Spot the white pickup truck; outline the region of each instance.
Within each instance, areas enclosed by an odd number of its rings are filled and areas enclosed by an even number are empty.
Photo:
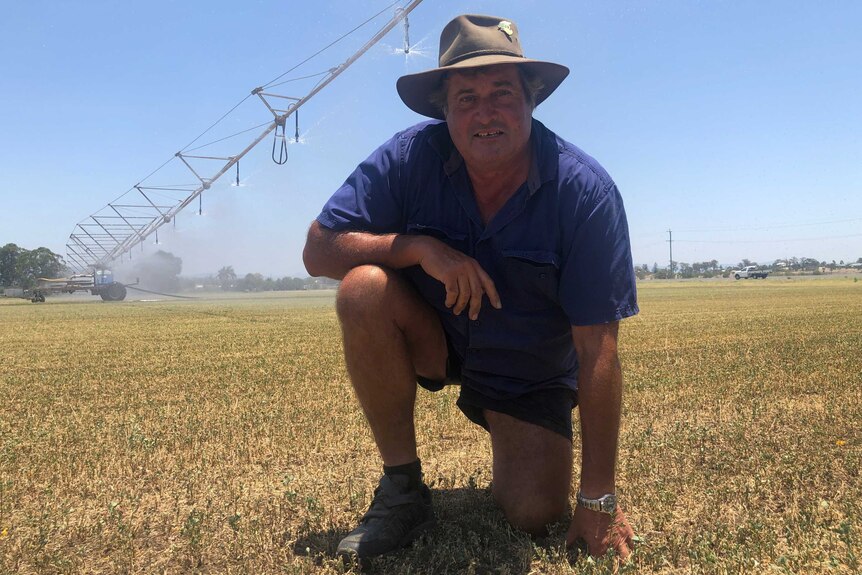
[[[769,272],[764,270],[759,270],[757,266],[747,266],[739,270],[733,272],[735,280],[752,278],[753,279],[759,278],[760,279],[764,279],[768,276]]]

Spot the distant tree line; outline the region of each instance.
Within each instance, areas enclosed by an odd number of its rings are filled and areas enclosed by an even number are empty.
[[[661,268],[655,262],[651,268],[646,264],[642,264],[635,267],[635,272],[638,279],[644,279],[650,277],[656,279],[730,277],[733,271],[750,266],[755,266],[770,270],[774,273],[809,273],[815,275],[847,267],[862,268],[862,256],[854,262],[834,261],[828,262],[806,257],[792,257],[787,259],[777,260],[771,264],[763,266],[758,266],[757,262],[745,259],[733,266],[720,266],[716,260],[689,264],[685,262],[672,262],[672,266]]]
[[[220,269],[216,275],[209,280],[224,291],[256,292],[265,291],[283,291],[331,288],[337,286],[338,282],[327,278],[310,278],[287,277],[277,278],[265,277],[259,273],[248,273],[241,277],[238,276],[232,266],[225,266]],[[202,282],[205,287],[207,283],[206,279]]]
[[[174,255],[160,250],[137,264],[133,270],[143,286],[162,291],[174,291],[201,286],[228,291],[250,292],[300,290],[331,288],[337,286],[338,282],[327,278],[265,277],[259,273],[248,273],[239,278],[232,266],[222,267],[215,276],[201,279],[181,278],[182,260]],[[44,247],[29,250],[10,243],[0,248],[0,287],[33,288],[40,277],[54,278],[70,273],[61,256]],[[656,262],[651,268],[646,264],[635,266],[635,273],[640,280],[650,277],[657,279],[729,277],[733,270],[759,264],[744,258],[734,266],[723,267],[715,260],[694,263],[672,262],[672,267],[660,268]],[[828,262],[806,257],[792,257],[787,259],[777,260],[766,267],[777,273],[789,272],[818,274],[850,266],[858,269],[862,268],[862,256],[854,262],[834,261]]]
[[[13,243],[8,243],[0,249],[0,287],[14,287],[28,289],[34,287],[39,277],[53,278],[63,275],[66,271],[66,267],[62,257],[45,247],[41,247],[31,250],[20,247]]]

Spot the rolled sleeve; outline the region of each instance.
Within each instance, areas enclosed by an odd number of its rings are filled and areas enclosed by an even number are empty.
[[[572,325],[592,325],[616,321],[638,314],[635,278],[631,254],[628,226],[622,198],[615,184],[609,183],[598,196],[594,204],[588,208],[571,239],[570,251],[561,268],[560,302]]]
[[[400,166],[398,137],[396,136],[379,148],[357,167],[327,202],[316,220],[326,228],[336,231],[352,230],[376,233],[388,233],[398,231],[403,227],[403,217],[402,200],[400,196]]]

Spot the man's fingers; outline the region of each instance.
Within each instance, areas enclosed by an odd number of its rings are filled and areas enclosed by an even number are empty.
[[[622,540],[616,547],[616,551],[622,560],[627,560],[631,553],[631,547]]]
[[[477,320],[482,303],[482,300],[484,292],[481,281],[480,275],[476,272],[470,276],[471,296],[469,307],[469,318],[472,320]],[[481,271],[481,268],[476,268]]]
[[[445,284],[446,293],[445,306],[448,308],[452,308],[455,304],[457,300],[459,292],[457,281],[456,279]]]
[[[607,554],[608,550],[613,548],[614,550],[621,559],[626,560],[631,553],[632,547],[623,537],[613,537],[611,541],[606,540],[602,541],[596,541],[595,545],[590,545],[589,550],[590,554],[595,557],[602,557]]]
[[[594,557],[600,557],[605,555],[609,547],[608,542],[605,540],[597,539],[589,543],[588,548],[589,554]]]
[[[471,295],[471,291],[469,279],[462,275],[459,276],[457,281],[458,289],[457,300],[453,309],[454,315],[459,315],[465,308],[469,302]]]
[[[584,550],[594,557],[604,557],[611,548],[622,561],[628,561],[633,550],[636,538],[633,530],[622,510],[618,509],[614,517],[610,517],[587,511],[577,507],[566,538],[567,545],[577,545],[579,540],[584,543]]]
[[[477,265],[477,271],[481,284],[482,291],[487,295],[492,306],[499,310],[502,306],[500,298],[493,281],[490,277],[481,267]]]
[[[635,540],[635,534],[633,529],[630,525],[626,525],[625,537],[625,541],[629,548],[633,548]]]
[[[493,281],[477,262],[462,255],[461,261],[451,261],[452,265],[448,271],[434,276],[439,278],[444,283],[446,291],[445,305],[452,310],[455,315],[460,315],[469,305],[468,316],[473,320],[477,319],[481,308],[483,295],[487,294],[491,305],[498,309],[502,306]]]
[[[611,536],[611,543],[622,560],[627,560],[634,546],[633,541],[634,534],[632,528],[628,523],[624,523],[616,528],[616,533]]]
[[[624,512],[621,507],[618,508],[614,522],[615,522],[614,529],[621,540],[627,545],[629,549],[632,549],[634,545],[634,541],[635,533]]]

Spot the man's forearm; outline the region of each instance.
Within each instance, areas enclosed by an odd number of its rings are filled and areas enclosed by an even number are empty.
[[[304,265],[311,276],[325,276],[340,280],[353,268],[361,265],[374,264],[399,269],[419,263],[419,255],[416,243],[417,238],[395,234],[380,235],[363,232],[334,232],[323,227],[316,220],[310,228],[303,255]]]
[[[581,375],[579,386],[579,396],[582,442],[581,488],[585,497],[593,498],[615,491],[615,471],[620,419],[622,378],[618,363],[615,357],[613,362],[598,363]]]
[[[622,395],[622,374],[617,352],[617,323],[585,328],[576,328],[575,337],[580,366],[578,393],[582,442],[581,491],[585,497],[594,498],[615,491],[615,475]]]

